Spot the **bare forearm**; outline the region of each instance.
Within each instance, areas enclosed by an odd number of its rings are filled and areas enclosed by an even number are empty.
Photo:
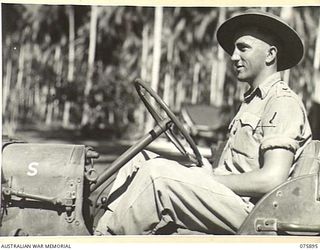
[[[236,193],[243,196],[261,197],[262,196],[280,184],[287,180],[290,168],[292,164],[293,158],[293,152],[284,149],[278,148],[277,149],[269,150],[265,152],[264,157],[264,164],[262,168],[249,172],[240,174],[224,175],[214,175],[213,178],[217,181],[223,184],[228,187]]]
[[[239,195],[243,196],[258,197],[262,196],[271,190],[276,186],[277,186],[278,182],[271,178],[268,181],[268,178],[262,176],[261,170],[240,174],[222,175],[214,175],[214,179],[219,182],[223,184],[232,190]]]

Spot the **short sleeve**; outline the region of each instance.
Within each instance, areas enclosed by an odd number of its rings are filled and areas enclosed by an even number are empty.
[[[263,138],[261,142],[261,150],[265,151],[272,148],[282,148],[287,149],[295,153],[301,145],[305,139],[304,136],[304,132],[306,125],[307,119],[306,114],[304,110],[299,102],[296,98],[289,96],[282,96],[271,99],[268,104],[263,117],[262,116],[262,120]]]

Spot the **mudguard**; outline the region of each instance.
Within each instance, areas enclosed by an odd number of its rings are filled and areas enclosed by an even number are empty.
[[[84,182],[85,152],[85,146],[81,145],[47,144],[17,143],[13,143],[5,146],[2,152],[2,186],[0,232],[0,236],[39,235],[89,235],[82,215]]]

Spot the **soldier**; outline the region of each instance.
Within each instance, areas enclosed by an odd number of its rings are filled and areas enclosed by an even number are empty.
[[[290,27],[276,16],[260,11],[248,11],[224,21],[217,31],[218,42],[231,57],[237,78],[241,82],[247,83],[250,88],[245,94],[243,103],[229,126],[229,139],[220,158],[218,169],[213,169],[207,161],[204,167],[185,167],[174,161],[167,160],[150,153],[145,157],[140,153],[121,169],[113,186],[112,193],[119,193],[119,197],[113,201],[100,221],[96,230],[96,235],[111,234],[153,234],[170,233],[188,230],[212,234],[232,234],[236,232],[258,199],[289,178],[297,159],[306,145],[311,139],[311,132],[304,106],[296,95],[281,78],[280,72],[298,64],[303,55],[304,47],[299,35]]]

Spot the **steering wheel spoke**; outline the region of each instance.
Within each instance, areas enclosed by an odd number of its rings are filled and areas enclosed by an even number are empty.
[[[186,155],[188,153],[184,146],[178,137],[178,135],[176,135],[172,129],[172,127],[170,127],[165,133],[166,135],[169,139],[177,148],[181,153]]]
[[[187,131],[182,124],[174,114],[160,97],[146,84],[140,79],[137,79],[134,83],[137,91],[140,97],[147,109],[158,124],[164,119],[161,115],[160,111],[156,110],[155,105],[156,104],[164,111],[166,115],[173,123],[181,134],[185,139],[191,148],[194,154],[194,156],[188,152],[179,139],[173,132],[170,127],[165,133],[169,139],[182,154],[187,157],[190,161],[195,163],[199,166],[203,165],[202,161],[202,157],[195,143]],[[147,93],[153,98],[154,102],[148,99],[143,92],[144,91]]]

